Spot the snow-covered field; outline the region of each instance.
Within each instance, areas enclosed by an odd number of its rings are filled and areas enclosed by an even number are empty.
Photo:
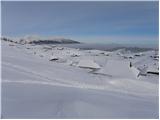
[[[153,57],[156,56],[155,51],[149,51],[141,53],[132,53],[122,49],[111,52],[107,51],[93,50],[80,50],[78,49],[65,47],[44,45],[38,45],[34,46],[29,44],[22,45],[1,41],[2,51],[2,118],[159,118],[158,104],[158,91],[159,75],[153,74],[149,74],[149,72],[158,72],[158,64],[159,60]]]

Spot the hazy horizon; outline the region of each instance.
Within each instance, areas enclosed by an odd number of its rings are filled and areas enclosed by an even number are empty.
[[[16,37],[19,36],[32,35],[32,34],[44,36],[59,36],[72,39],[78,41],[88,43],[97,43],[106,44],[110,43],[127,44],[138,44],[147,45],[151,44],[153,45],[157,45],[159,40],[158,35],[158,1],[136,1],[128,2],[130,1],[113,2],[109,1],[93,2],[80,1],[82,2],[73,1],[71,2],[43,1],[31,1],[27,2],[23,1],[19,2],[7,1],[2,1],[2,35],[7,36],[12,36]]]

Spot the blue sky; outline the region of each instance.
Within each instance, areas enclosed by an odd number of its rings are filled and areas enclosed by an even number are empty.
[[[120,2],[113,2],[109,1],[97,2],[72,2],[52,2],[54,1],[46,2],[43,1],[39,2],[32,2],[34,1],[26,2],[13,2],[2,2],[2,35],[11,36],[20,36],[29,35],[54,36],[61,36],[73,39],[84,42],[95,43],[134,43],[141,44],[145,43],[152,44],[158,44],[158,2],[149,1],[145,1],[141,2],[137,1],[129,2],[130,1]]]

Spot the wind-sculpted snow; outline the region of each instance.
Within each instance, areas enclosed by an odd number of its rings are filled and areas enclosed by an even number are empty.
[[[37,47],[34,51],[23,48],[26,46],[10,46],[6,43],[2,42],[2,118],[158,118],[158,86],[157,82],[147,81],[148,77],[142,76],[136,79],[132,79],[128,77],[120,77],[97,74],[92,74],[95,72],[89,69],[80,68],[77,66],[71,65],[71,66],[65,63],[52,62],[48,60],[50,52],[44,53],[45,57],[42,58],[38,56],[41,46]],[[67,48],[66,47],[67,51],[63,50],[63,55],[66,53],[71,52],[68,54],[70,55],[66,54],[65,59],[73,61],[73,63],[82,59],[86,60],[91,59],[95,61],[102,67],[103,67],[108,58],[110,60],[114,59],[118,60],[122,60],[122,58],[118,58],[115,54],[109,53],[113,56],[101,56],[106,54],[93,52],[95,53],[90,55],[90,51],[80,51],[72,49]],[[72,55],[72,51],[80,53],[79,56],[69,57]],[[61,56],[61,50],[56,50],[56,47],[52,52],[56,53]],[[149,77],[154,80],[154,81],[158,81],[156,77]],[[36,55],[32,53],[36,50]],[[137,62],[137,67],[140,63]]]
[[[51,86],[53,82],[53,86],[55,81],[61,84],[65,84],[70,85],[70,87],[86,88],[89,89],[98,89],[103,90],[107,89],[108,90],[121,92],[133,94],[138,95],[152,95],[157,92],[157,85],[149,83],[143,82],[145,81],[140,81],[129,79],[116,78],[112,79],[105,77],[90,75],[88,75],[88,79],[84,79],[85,74],[85,73],[80,72],[75,75],[80,77],[76,78],[70,78],[74,76],[72,71],[64,71],[60,69],[55,71],[54,69],[49,71],[46,67],[46,69],[44,73],[43,69],[37,69],[34,65],[32,69],[32,67],[27,65],[26,67],[4,62],[4,63],[1,64],[6,67],[5,68],[13,69],[17,71],[19,71],[19,73],[23,72],[23,73],[34,76],[37,76],[42,79],[42,82],[46,81],[46,80],[50,82]],[[5,72],[3,76],[7,78],[8,75],[5,75]],[[59,75],[54,74],[55,72],[59,73]],[[83,74],[84,76],[82,77],[79,76]],[[18,81],[21,82],[22,82],[22,80]],[[12,82],[16,82],[14,81],[9,81]],[[62,76],[66,74],[66,76]],[[26,64],[28,63],[26,62],[25,62]],[[69,75],[70,73],[70,77]],[[22,77],[21,79],[23,79]]]

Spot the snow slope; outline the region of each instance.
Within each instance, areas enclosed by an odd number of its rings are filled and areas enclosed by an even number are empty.
[[[135,74],[134,73],[132,70],[131,66],[130,68],[130,63],[128,60],[127,62],[123,60],[108,60],[105,66],[101,69],[95,72],[97,73],[109,75],[111,76],[115,76],[120,78],[122,77],[135,78],[138,76]]]
[[[2,41],[2,118],[158,118],[158,84],[154,82],[149,82],[144,80],[125,78],[111,77],[97,74],[93,74],[84,69],[55,62],[51,62],[45,58],[41,58],[23,49],[23,47],[17,48],[17,46],[10,46],[6,43]],[[102,62],[96,58],[95,58],[98,62]],[[78,58],[81,59],[85,56]]]

